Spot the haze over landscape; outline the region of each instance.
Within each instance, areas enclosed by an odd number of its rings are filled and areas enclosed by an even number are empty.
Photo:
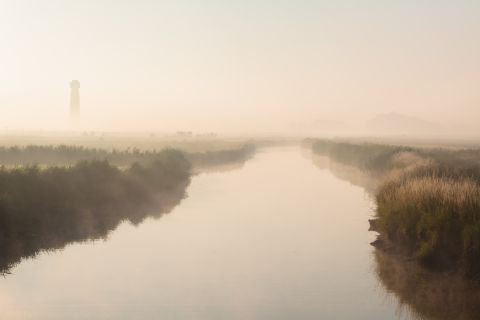
[[[361,0],[36,0],[0,0],[0,320],[112,319],[243,320],[319,319],[360,320],[480,320],[480,61],[480,2],[476,0]]]
[[[366,123],[380,114],[397,113],[437,124],[441,130],[433,130],[433,134],[479,135],[477,120],[480,116],[480,59],[479,1],[352,1],[277,1],[215,1],[161,1],[61,0],[35,1],[2,1],[0,11],[0,98],[0,130],[56,130],[163,131],[192,130],[196,132],[314,134],[366,134],[374,132]],[[73,78],[81,81],[81,125],[72,127],[68,120],[69,83]],[[407,133],[397,129],[393,133]]]

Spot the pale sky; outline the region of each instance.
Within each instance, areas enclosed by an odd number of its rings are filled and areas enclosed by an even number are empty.
[[[169,131],[183,130],[210,131],[287,130],[321,120],[361,123],[380,113],[396,111],[435,122],[474,127],[480,118],[480,0],[338,0],[332,1],[282,0],[0,0],[0,129],[68,129],[69,83],[73,78],[80,81],[82,125],[91,129]]]

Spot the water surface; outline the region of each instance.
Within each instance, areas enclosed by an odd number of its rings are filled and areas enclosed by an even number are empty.
[[[397,304],[386,295],[375,275],[372,248],[369,244],[376,236],[368,231],[368,219],[372,214],[373,203],[362,188],[336,178],[329,170],[320,170],[295,147],[262,150],[242,168],[233,171],[201,174],[194,177],[188,189],[188,197],[171,212],[160,219],[148,219],[136,227],[126,223],[110,234],[108,240],[68,245],[65,249],[41,254],[34,259],[25,260],[12,270],[12,274],[0,280],[0,319],[254,319],[395,319],[399,317]]]

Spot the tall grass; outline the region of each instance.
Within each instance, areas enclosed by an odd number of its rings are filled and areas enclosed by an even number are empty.
[[[470,276],[478,276],[480,271],[480,183],[468,177],[446,177],[434,172],[429,175],[420,175],[408,174],[387,180],[379,190],[376,197],[377,205],[378,222],[380,229],[389,240],[399,244],[421,262],[435,268],[444,269],[460,269]]]
[[[0,147],[0,165],[12,167],[19,166],[26,166],[39,165],[44,167],[53,166],[68,166],[73,165],[80,161],[107,161],[114,166],[127,167],[134,163],[138,163],[142,164],[151,162],[158,158],[161,154],[163,149],[159,151],[154,149],[142,150],[137,148],[119,149],[93,148],[88,148],[81,146],[75,146],[61,145],[55,146],[43,145],[31,145],[22,147],[15,146],[7,147]],[[254,145],[249,143],[243,144],[238,143],[234,145],[226,145],[222,148],[206,148],[202,151],[183,151],[185,156],[191,163],[195,167],[202,167],[216,165],[223,163],[237,161],[245,161],[250,156],[254,149]]]
[[[94,161],[82,162],[70,167],[55,167],[44,169],[35,166],[8,170],[4,168],[0,170],[0,272],[6,272],[23,258],[33,256],[41,251],[61,248],[71,242],[102,238],[123,221],[129,221],[134,224],[138,224],[149,215],[158,216],[167,211],[182,199],[190,178],[190,164],[183,153],[173,150],[166,150],[158,154],[156,159],[145,165],[134,164],[128,170],[121,170],[105,161]]]
[[[61,248],[71,242],[104,238],[123,221],[128,221],[136,225],[149,216],[158,217],[180,202],[184,195],[194,169],[200,170],[225,164],[246,161],[254,151],[253,145],[239,146],[232,149],[187,153],[172,149],[165,149],[161,151],[144,151],[136,150],[112,151],[65,146],[49,147],[0,148],[0,177],[0,272],[7,272],[23,258],[34,256],[41,251]],[[41,165],[28,165],[34,162]]]
[[[382,237],[396,248],[425,265],[438,270],[454,270],[472,278],[480,278],[480,152],[476,150],[463,150],[421,149],[408,147],[371,144],[355,144],[326,140],[312,141],[313,151],[328,156],[342,163],[357,166],[374,174],[382,181],[376,193],[377,215],[377,225]]]
[[[312,144],[312,149],[315,153],[328,156],[341,163],[358,167],[371,172],[372,173],[382,173],[392,169],[396,164],[391,160],[394,156],[402,152],[408,152],[413,150],[412,148],[399,146],[392,146],[369,143],[357,144],[346,142],[336,142],[329,140],[314,140]]]

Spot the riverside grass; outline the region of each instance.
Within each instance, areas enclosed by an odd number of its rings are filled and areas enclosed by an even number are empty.
[[[43,164],[55,164],[46,166],[32,165],[21,165],[10,168],[0,165],[0,253],[0,276],[9,273],[11,269],[23,259],[36,256],[40,252],[60,249],[71,243],[106,238],[120,223],[127,221],[136,226],[148,217],[158,218],[167,213],[186,196],[186,189],[193,174],[194,167],[207,168],[246,161],[254,151],[254,147],[247,145],[237,149],[187,153],[172,148],[154,152],[111,152],[95,149],[60,147],[45,147],[13,150],[21,155],[37,151],[38,157],[34,160],[44,160]],[[13,157],[11,161],[21,161],[21,157]],[[56,166],[54,160],[60,160]]]
[[[412,147],[365,143],[359,144],[329,140],[310,140],[314,153],[328,156],[334,160],[346,164],[356,166],[378,177],[380,182],[375,194],[377,209],[377,225],[382,239],[392,245],[397,250],[425,265],[434,270],[458,272],[470,278],[480,279],[480,154],[478,150],[421,149]]]

